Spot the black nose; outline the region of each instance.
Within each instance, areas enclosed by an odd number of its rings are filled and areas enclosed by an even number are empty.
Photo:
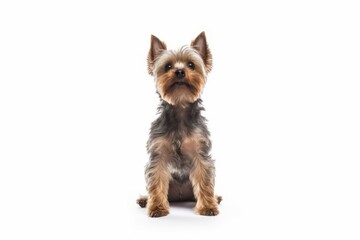
[[[181,69],[179,69],[175,71],[175,74],[177,78],[181,78],[180,79],[185,77],[185,71]]]

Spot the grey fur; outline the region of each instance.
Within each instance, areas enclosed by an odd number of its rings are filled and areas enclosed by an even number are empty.
[[[159,117],[151,124],[150,135],[147,145],[147,149],[151,159],[146,167],[145,174],[147,180],[150,176],[148,175],[153,173],[152,169],[158,160],[158,153],[151,150],[152,142],[159,138],[164,138],[169,139],[172,149],[171,153],[167,162],[170,173],[172,178],[169,185],[168,200],[172,202],[177,201],[195,201],[192,186],[190,182],[189,177],[194,161],[181,151],[181,143],[185,137],[188,137],[195,133],[201,134],[203,141],[201,141],[200,155],[205,161],[209,161],[208,164],[210,166],[208,174],[214,178],[214,165],[210,155],[211,146],[210,135],[206,125],[206,119],[200,113],[204,110],[201,99],[199,99],[185,107],[174,106],[162,100],[158,109],[159,113]]]

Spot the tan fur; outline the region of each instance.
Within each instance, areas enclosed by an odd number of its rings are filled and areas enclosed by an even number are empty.
[[[153,177],[149,178],[148,185],[148,194],[149,192],[148,201],[148,212],[149,216],[153,217],[166,216],[169,212],[169,205],[167,197],[168,193],[168,188],[171,176],[167,168],[163,163],[163,161],[159,161],[159,165],[154,169],[155,174],[153,174]]]
[[[195,209],[196,212],[203,215],[209,215],[208,212],[212,210],[212,215],[218,215],[217,204],[217,200],[214,195],[214,186],[213,171],[212,166],[209,165],[209,162],[205,161],[199,157],[193,159],[194,163],[194,166],[190,175],[190,179],[192,183],[195,197],[196,197],[197,201]]]
[[[191,46],[197,50],[201,56],[204,62],[205,68],[207,73],[209,73],[212,69],[212,55],[207,43],[206,39],[205,32],[203,32],[199,34],[196,39],[192,41]]]
[[[164,63],[155,68],[156,73],[157,71],[156,86],[158,91],[161,97],[169,103],[173,105],[186,105],[187,103],[191,103],[195,101],[199,98],[201,94],[206,81],[206,77],[203,73],[202,63],[197,59],[193,57],[189,59],[189,56],[184,55],[181,57],[176,58],[173,56],[166,60],[168,61],[163,61]],[[185,73],[185,77],[184,82],[185,82],[192,86],[189,88],[186,86],[172,87],[172,85],[176,80],[174,72],[176,71],[176,67],[165,73],[163,64],[164,65],[171,63],[175,65],[177,61],[185,64],[191,61],[195,63],[195,70],[184,68]],[[159,61],[164,57],[162,56]]]
[[[151,35],[151,44],[147,59],[148,67],[148,71],[150,75],[153,75],[154,68],[154,64],[157,59],[163,51],[167,48],[165,43],[161,41],[155,36]]]
[[[149,194],[148,199],[148,212],[149,216],[153,217],[157,217],[164,216],[168,214],[169,205],[167,197],[168,193],[168,188],[171,177],[168,166],[167,160],[169,156],[171,149],[171,145],[166,138],[159,138],[154,140],[149,147],[151,150],[159,155],[154,167],[148,172],[147,181],[147,189]]]
[[[203,137],[204,136],[200,133],[195,132],[195,133],[185,138],[184,139],[181,146],[181,151],[184,152],[182,153],[187,155],[191,158],[196,158],[200,153],[201,155],[201,144],[205,144],[208,145],[209,143],[207,139]]]
[[[207,215],[211,214],[216,215],[218,214],[217,205],[217,200],[214,194],[214,167],[211,161],[206,160],[202,158],[201,151],[201,144],[209,144],[202,134],[196,133],[189,137],[185,138],[182,144],[182,152],[190,157],[194,161],[194,165],[192,170],[190,174],[190,179],[192,183],[195,197],[197,199],[197,203],[195,209],[196,212],[203,215]]]
[[[153,153],[154,152],[161,154],[165,156],[165,155],[170,153],[171,149],[172,148],[171,143],[169,139],[164,137],[159,137],[155,139],[154,139],[149,146],[149,151],[150,149]]]

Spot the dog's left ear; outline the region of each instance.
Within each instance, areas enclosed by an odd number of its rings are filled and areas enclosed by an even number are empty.
[[[166,46],[166,44],[153,35],[151,35],[151,44],[147,59],[148,65],[148,71],[150,75],[153,75],[154,68],[154,64],[157,58],[163,51],[167,49]]]
[[[196,50],[197,50],[203,60],[205,65],[205,69],[208,74],[211,71],[212,67],[212,56],[206,40],[205,32],[203,31],[192,41],[191,46],[192,47]]]

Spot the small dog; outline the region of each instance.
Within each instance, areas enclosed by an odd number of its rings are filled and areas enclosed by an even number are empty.
[[[206,81],[207,75],[212,67],[212,56],[207,44],[205,33],[201,32],[192,42],[190,46],[184,46],[177,51],[167,50],[166,45],[155,36],[151,36],[151,45],[147,60],[149,74],[155,77],[156,88],[161,100],[159,108],[159,117],[152,123],[147,148],[150,158],[149,162],[146,167],[145,174],[147,185],[148,197],[142,197],[136,201],[142,207],[147,207],[149,217],[156,217],[166,216],[169,212],[169,202],[190,201],[196,201],[195,211],[199,214],[213,217],[219,213],[217,206],[222,197],[214,195],[214,182],[215,172],[214,163],[209,153],[211,147],[210,134],[206,125],[206,119],[200,114],[203,109],[200,97]]]

